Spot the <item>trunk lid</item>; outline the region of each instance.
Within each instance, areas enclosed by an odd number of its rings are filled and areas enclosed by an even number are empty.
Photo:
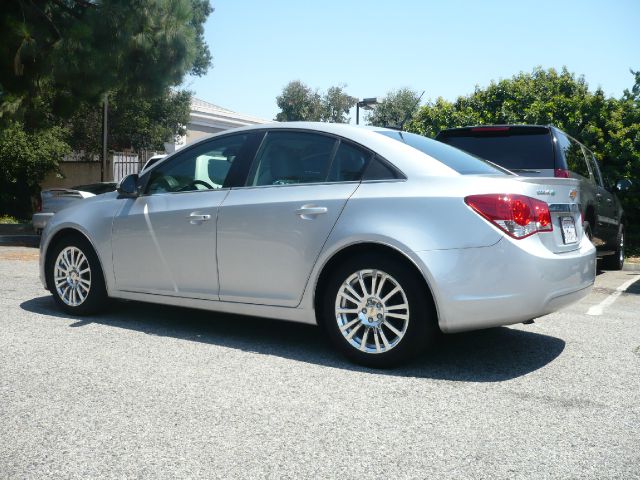
[[[72,189],[58,188],[46,190],[41,192],[42,206],[42,213],[55,213],[64,208],[70,204],[95,195],[91,193]]]

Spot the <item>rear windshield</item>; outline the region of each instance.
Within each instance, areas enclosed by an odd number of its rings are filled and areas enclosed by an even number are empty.
[[[464,175],[475,174],[505,174],[506,172],[495,166],[479,158],[475,157],[455,148],[450,147],[434,140],[415,134],[397,131],[383,130],[377,133],[402,142],[434,158],[459,173]]]
[[[436,138],[440,141],[497,164],[515,172],[522,170],[531,170],[554,169],[555,165],[551,134],[548,130],[539,129],[529,133],[514,132],[513,130],[504,132],[482,131],[478,132],[468,131],[443,132]]]

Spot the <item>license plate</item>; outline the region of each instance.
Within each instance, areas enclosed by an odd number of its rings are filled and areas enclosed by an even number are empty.
[[[561,217],[560,220],[562,230],[563,240],[565,244],[576,243],[577,241],[577,236],[576,231],[575,222],[573,217]]]

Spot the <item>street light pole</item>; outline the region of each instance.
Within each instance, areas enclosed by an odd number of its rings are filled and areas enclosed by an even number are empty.
[[[359,125],[359,109],[362,108],[365,110],[371,110],[373,105],[379,104],[378,103],[378,99],[375,97],[371,97],[367,98],[364,98],[356,103],[356,125]]]
[[[102,154],[101,177],[101,181],[104,182],[106,173],[107,163],[107,143],[108,127],[107,123],[108,113],[108,95],[106,92],[103,97],[103,129]]]

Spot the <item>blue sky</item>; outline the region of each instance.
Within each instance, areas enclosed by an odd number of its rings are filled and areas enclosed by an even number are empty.
[[[629,68],[640,69],[640,0],[579,1],[565,0],[527,2],[514,0],[364,1],[210,0],[215,10],[205,26],[205,35],[213,55],[213,68],[202,78],[188,78],[182,86],[194,91],[197,97],[235,111],[268,119],[274,118],[278,111],[275,99],[290,80],[300,80],[315,89],[325,90],[332,85],[347,84],[346,91],[356,97],[382,97],[391,90],[406,87],[425,92],[423,101],[441,96],[450,100],[473,91],[475,85],[486,86],[492,80],[509,77],[521,71],[529,72],[536,66],[560,68],[565,64],[570,71],[584,75],[592,90],[600,86],[609,95],[618,96],[633,84]]]

